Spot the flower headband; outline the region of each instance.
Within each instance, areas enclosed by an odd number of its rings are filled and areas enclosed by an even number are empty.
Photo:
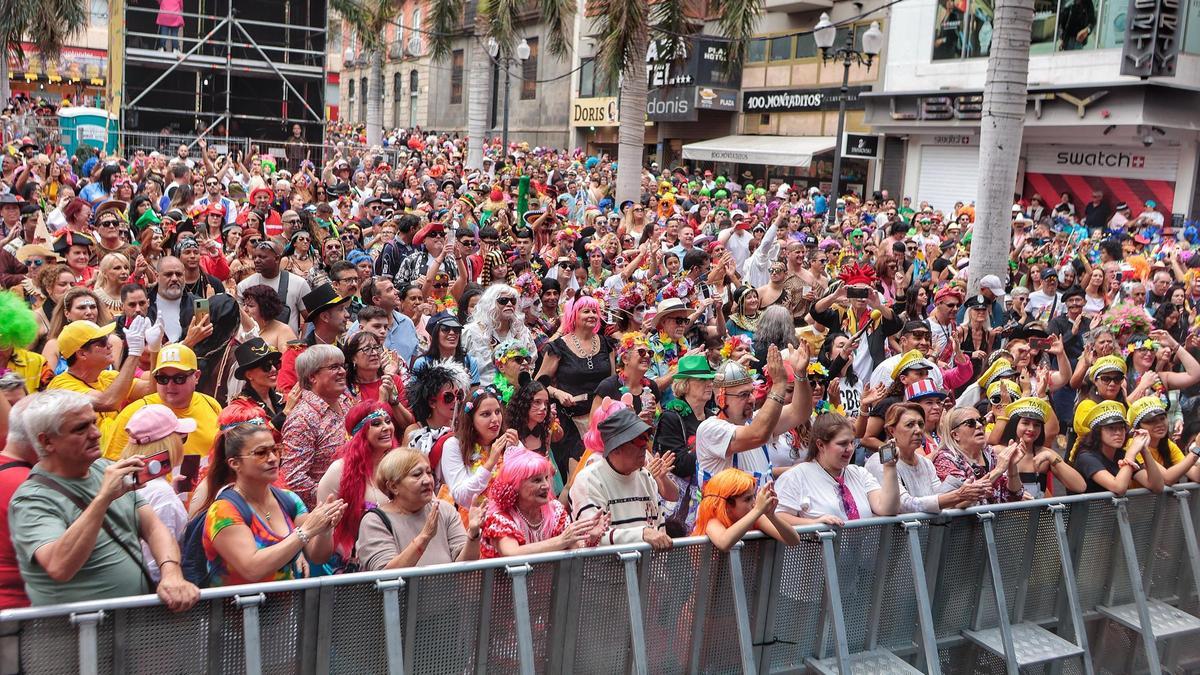
[[[479,401],[487,395],[490,395],[495,398],[499,398],[498,390],[492,385],[488,385],[477,389],[472,393],[467,401],[464,405],[464,413],[471,414]]]
[[[644,334],[630,331],[622,334],[616,350],[617,354],[617,359],[619,362],[629,350],[639,347],[648,347],[648,343]]]
[[[353,428],[351,434],[352,436],[357,434],[363,427],[377,419],[384,419],[387,415],[386,411],[379,409],[375,409],[362,418]]]
[[[530,351],[517,341],[506,340],[505,342],[498,345],[493,355],[494,359],[497,364],[502,364],[513,358],[530,357]]]
[[[219,427],[219,432],[225,432],[234,428],[245,425],[260,426],[266,427],[267,423],[264,419],[257,417],[249,419],[225,424]]]
[[[1154,340],[1148,338],[1143,340],[1129,343],[1126,348],[1126,354],[1130,355],[1139,350],[1149,350],[1157,352],[1161,348],[1161,344]]]

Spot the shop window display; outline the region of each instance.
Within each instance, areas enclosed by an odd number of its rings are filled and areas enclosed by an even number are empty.
[[[1047,54],[1059,51],[1118,48],[1122,45],[1126,28],[1127,4],[1126,0],[1035,0],[1031,36],[1031,55]],[[993,32],[995,0],[942,0],[936,14],[933,38],[933,60],[984,57],[989,56]],[[1185,28],[1184,50],[1200,54],[1200,2],[1189,3],[1189,14],[1195,15]]]

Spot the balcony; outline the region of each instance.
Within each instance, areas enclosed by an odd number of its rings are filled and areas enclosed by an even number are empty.
[[[764,7],[766,12],[776,12],[795,13],[812,12],[831,9],[833,6],[833,0],[765,0]]]

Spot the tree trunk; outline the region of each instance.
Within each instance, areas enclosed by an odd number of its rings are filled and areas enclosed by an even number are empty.
[[[0,102],[6,105],[11,95],[10,88],[8,64],[8,43],[4,40],[0,39]]]
[[[482,169],[483,150],[488,128],[488,113],[490,97],[491,62],[479,39],[471,38],[471,45],[467,119],[468,152],[465,165],[469,169]]]
[[[366,113],[366,141],[368,147],[373,147],[381,144],[382,136],[384,84],[383,65],[383,47],[371,51],[369,72],[370,84],[368,90],[369,95],[364,102]]]
[[[994,30],[983,96],[976,215],[968,270],[970,294],[977,292],[979,280],[986,275],[993,274],[1007,281],[1011,230],[1011,214],[1025,118],[1033,0],[999,0],[995,6]]]
[[[621,78],[619,112],[620,117],[616,198],[618,204],[625,200],[636,200],[640,199],[644,148],[647,93],[647,78],[645,58],[648,46],[648,34],[644,32],[635,37],[632,51],[635,57]]]

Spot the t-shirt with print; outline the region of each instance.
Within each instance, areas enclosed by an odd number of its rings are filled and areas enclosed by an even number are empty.
[[[779,500],[779,511],[804,518],[815,519],[828,514],[844,520],[848,519],[837,482],[817,461],[808,461],[800,464],[783,473],[776,482],[775,486]],[[869,493],[881,488],[878,482],[867,469],[856,465],[848,465],[843,471],[843,480],[853,496],[860,520],[873,515],[868,497]]]
[[[284,514],[284,522],[269,526],[258,513],[252,512],[251,522],[247,523],[235,504],[228,499],[215,499],[206,514],[203,544],[210,575],[209,585],[213,587],[294,579],[302,577],[295,558],[263,579],[246,579],[227,567],[224,560],[220,558],[213,543],[218,534],[228,527],[238,525],[248,526],[257,549],[262,549],[283,541],[293,531],[295,518],[308,512],[298,495],[288,490],[271,490]]]
[[[26,592],[33,606],[132,596],[152,592],[144,578],[140,559],[136,560],[102,529],[97,533],[95,546],[83,565],[69,582],[61,583],[53,580],[33,556],[39,548],[60,539],[70,525],[82,516],[82,511],[66,496],[51,488],[28,479],[15,492],[9,507],[9,524]],[[131,551],[140,551],[136,510],[146,504],[137,491],[131,491],[114,500],[105,513],[110,527]],[[86,477],[76,479],[50,474],[36,465],[29,474],[45,475],[89,504],[100,491],[104,470],[111,462],[100,458],[90,466]]]
[[[91,396],[89,392],[102,392],[108,389],[118,376],[118,371],[112,370],[101,371],[95,383],[88,383],[68,372],[62,373],[53,378],[47,386],[47,389],[63,389]],[[101,435],[100,446],[103,450],[111,439],[115,428],[114,424],[119,411],[115,410],[107,412],[97,412],[97,425]],[[121,404],[125,403],[123,397]]]
[[[772,467],[766,445],[736,453],[732,458],[727,456],[729,446],[733,439],[737,426],[716,416],[707,418],[699,424],[696,434],[696,452],[700,470],[700,487],[710,478],[726,468],[737,468],[754,476],[757,484],[761,486],[772,478]]]

